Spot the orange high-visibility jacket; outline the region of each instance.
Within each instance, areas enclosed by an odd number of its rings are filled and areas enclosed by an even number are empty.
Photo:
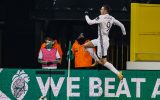
[[[75,68],[86,67],[91,67],[92,63],[92,58],[89,53],[89,52],[86,51],[83,46],[79,44],[77,40],[76,39],[72,47],[72,51],[74,55],[75,59]]]

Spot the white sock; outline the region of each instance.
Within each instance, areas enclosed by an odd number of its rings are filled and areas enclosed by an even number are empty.
[[[118,75],[119,72],[111,63],[107,62],[103,65],[106,67],[117,75]]]
[[[92,57],[95,61],[99,61],[99,59],[95,53],[93,49],[94,48],[86,48],[85,50],[89,52]]]

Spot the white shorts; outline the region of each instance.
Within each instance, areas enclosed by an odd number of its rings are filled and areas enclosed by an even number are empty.
[[[90,41],[92,42],[94,46],[97,46],[97,54],[99,58],[102,58],[103,56],[107,56],[107,51],[109,47],[109,40],[104,38],[103,39],[103,44],[101,40],[100,42],[100,39],[94,39]]]

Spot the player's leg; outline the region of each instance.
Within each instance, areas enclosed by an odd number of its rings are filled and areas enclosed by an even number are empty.
[[[99,59],[93,49],[94,48],[86,48],[86,52],[87,50],[95,61],[99,61]]]
[[[99,61],[99,59],[93,49],[96,45],[96,41],[98,40],[95,39],[91,41],[89,41],[83,45],[87,52],[88,51],[92,57],[95,61]]]
[[[117,75],[118,75],[119,72],[118,71],[111,63],[107,62],[107,59],[106,58],[102,58],[101,60],[104,66],[110,70]]]
[[[117,70],[111,63],[107,62],[107,59],[106,58],[102,58],[102,60],[101,60],[104,66],[110,70],[118,76],[119,80],[122,80],[123,78],[123,77],[122,73]]]
[[[102,57],[101,61],[105,67],[106,67],[118,76],[119,80],[122,80],[123,78],[123,77],[122,73],[117,70],[111,63],[107,62],[107,53],[109,46],[109,41],[105,40],[107,41],[104,41],[103,45],[104,43],[102,50],[103,48],[104,54],[103,52],[104,56],[103,54]]]
[[[88,48],[94,48],[95,47],[93,43],[90,41],[89,41],[84,44],[83,45],[85,49]]]

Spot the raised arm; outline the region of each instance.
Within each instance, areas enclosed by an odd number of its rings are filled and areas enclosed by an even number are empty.
[[[101,23],[101,21],[100,17],[94,18],[96,19],[91,20],[88,15],[85,15],[85,18],[88,24],[91,25]]]

